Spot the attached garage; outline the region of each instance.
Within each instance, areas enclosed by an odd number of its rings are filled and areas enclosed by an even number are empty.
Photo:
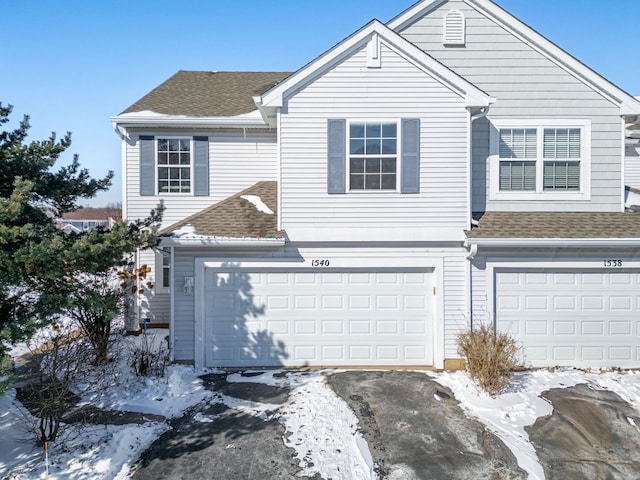
[[[497,328],[501,331],[510,333],[524,346],[525,364],[538,367],[553,366],[594,367],[604,366],[615,367],[637,367],[640,362],[640,270],[580,269],[496,269],[494,274],[495,294],[495,315]]]
[[[203,268],[202,301],[201,323],[202,338],[196,337],[196,349],[203,348],[203,364],[208,367],[322,366],[428,366],[434,364],[434,269],[390,268],[368,269],[357,268],[343,269],[207,267]]]

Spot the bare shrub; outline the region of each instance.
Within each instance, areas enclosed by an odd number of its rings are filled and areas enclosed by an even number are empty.
[[[164,377],[166,368],[170,362],[170,352],[167,337],[159,335],[153,335],[145,332],[137,337],[131,337],[129,350],[130,352],[130,364],[133,372],[138,376],[149,376]]]
[[[97,369],[92,364],[94,353],[90,342],[76,330],[73,330],[73,323],[64,325],[54,322],[51,329],[42,330],[36,337],[36,345],[28,354],[29,362],[21,369],[25,370],[21,378],[24,386],[17,388],[16,397],[26,408],[33,417],[25,417],[27,428],[38,445],[44,445],[57,439],[66,425],[63,422],[66,414],[70,412],[80,400],[79,395],[104,385],[104,376],[109,369]]]
[[[519,365],[517,360],[519,349],[515,339],[507,334],[496,331],[493,326],[483,325],[481,327],[459,334],[457,340],[458,352],[466,361],[466,367],[470,378],[478,384],[481,389],[491,395],[496,395],[502,392],[508,386],[513,370]]]

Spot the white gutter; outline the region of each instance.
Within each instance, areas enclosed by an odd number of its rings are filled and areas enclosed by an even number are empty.
[[[111,121],[113,129],[120,139],[126,142],[126,141],[130,140],[126,133],[126,130],[120,128],[119,124],[112,119]]]
[[[634,121],[627,123],[624,125],[625,129],[625,137],[628,138],[638,138],[638,134],[640,134],[640,131],[635,130],[630,130],[630,128],[636,125],[640,124],[640,115],[638,115]]]
[[[540,247],[553,246],[557,247],[561,246],[580,247],[640,247],[640,238],[595,238],[591,239],[577,238],[468,238],[465,242],[465,246],[468,247],[475,245],[482,247]]]
[[[224,128],[228,127],[239,128],[271,128],[260,116],[217,117],[188,117],[164,115],[136,115],[134,116],[117,116],[110,119],[115,128],[120,127],[165,127],[188,128]]]
[[[285,238],[238,238],[216,237],[206,237],[201,237],[190,238],[160,237],[160,246],[179,247],[272,247],[272,248],[284,246],[285,242]]]

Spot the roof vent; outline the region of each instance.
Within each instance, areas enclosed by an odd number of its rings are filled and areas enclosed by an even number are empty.
[[[444,24],[443,45],[465,45],[465,18],[462,12],[458,10],[450,10],[444,18]]]

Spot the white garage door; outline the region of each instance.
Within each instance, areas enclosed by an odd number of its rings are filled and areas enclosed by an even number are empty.
[[[407,270],[399,271],[313,271],[303,270],[283,272],[275,269],[255,271],[231,270],[225,271],[209,268],[205,270],[205,363],[211,367],[252,366],[346,366],[433,365],[433,309],[432,272]]]
[[[572,270],[542,270],[508,271],[496,271],[496,320],[498,329],[513,334],[524,346],[526,363],[533,366],[620,367],[640,366],[640,272],[634,271]]]

